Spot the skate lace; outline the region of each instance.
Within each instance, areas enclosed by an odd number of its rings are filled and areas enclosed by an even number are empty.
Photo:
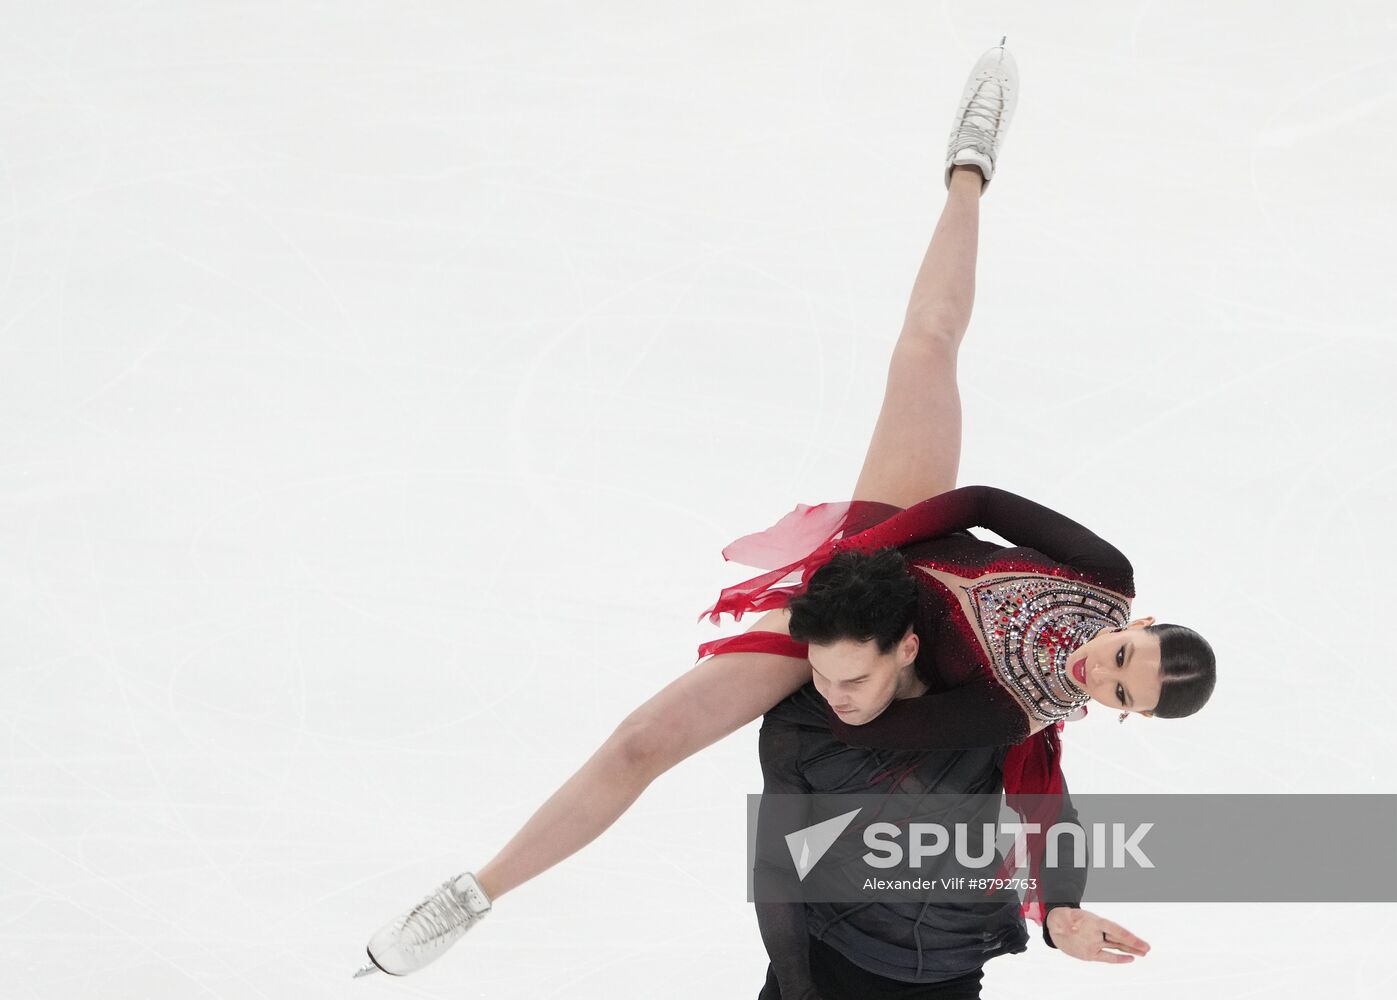
[[[1001,87],[998,94],[986,94],[986,83],[994,83],[988,78],[977,89],[965,106],[955,142],[960,143],[967,139],[987,144],[992,149],[996,133],[1005,104],[1005,99]],[[987,126],[978,125],[971,121],[973,115],[988,123]]]
[[[436,892],[410,911],[403,921],[404,931],[403,944],[415,954],[433,949],[442,943],[453,932],[470,924],[475,916],[461,904],[452,887],[452,883],[448,881]]]

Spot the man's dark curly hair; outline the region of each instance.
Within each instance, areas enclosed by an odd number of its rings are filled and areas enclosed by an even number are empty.
[[[905,557],[897,548],[889,547],[872,553],[849,550],[839,552],[809,577],[804,592],[788,601],[790,636],[797,641],[825,645],[844,639],[856,641],[876,641],[881,654],[887,654],[893,650],[912,624],[919,592]]]

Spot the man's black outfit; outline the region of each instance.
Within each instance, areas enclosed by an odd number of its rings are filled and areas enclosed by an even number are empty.
[[[955,1000],[980,996],[979,978],[984,963],[995,956],[1026,951],[1028,937],[1016,894],[1007,890],[991,902],[927,901],[756,903],[758,924],[772,964],[759,1000],[805,1000],[814,993],[822,1000]],[[852,747],[833,738],[824,701],[809,683],[765,714],[759,740],[765,794],[858,793],[940,793],[999,794],[1003,787],[1001,765],[1008,746],[924,751],[888,751]],[[791,886],[799,882],[789,854],[781,855],[782,838],[760,837],[753,881],[760,900],[765,886]],[[1080,905],[1087,869],[1060,868],[1043,872],[1047,905]],[[1059,822],[1077,822],[1077,812],[1065,793]],[[1045,924],[1044,940],[1053,945]]]

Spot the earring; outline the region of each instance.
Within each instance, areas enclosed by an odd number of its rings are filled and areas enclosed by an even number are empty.
[[[1123,723],[1126,719],[1130,713],[1128,712],[1122,712],[1119,717],[1118,723]]]

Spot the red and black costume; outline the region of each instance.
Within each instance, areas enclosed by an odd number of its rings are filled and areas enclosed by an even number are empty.
[[[769,571],[723,590],[718,601],[702,615],[717,623],[724,611],[739,619],[744,613],[784,607],[816,570],[842,549],[873,552],[891,545],[906,555],[920,589],[913,627],[921,642],[914,669],[930,689],[923,696],[896,700],[869,724],[849,726],[825,705],[834,736],[852,746],[896,750],[1012,745],[1004,761],[1004,785],[1009,804],[1046,832],[1058,815],[1058,806],[1039,798],[1033,808],[1019,808],[1016,795],[1062,796],[1059,734],[1066,720],[1080,716],[1089,697],[1068,674],[1068,655],[1102,630],[1126,625],[1134,593],[1132,565],[1120,551],[1075,521],[1023,497],[989,486],[966,486],[943,493],[906,509],[867,500],[799,506],[769,530],[742,537],[723,549],[724,558]],[[752,651],[804,658],[808,647],[781,633],[750,631],[702,644],[698,655]],[[1031,889],[1022,912],[1040,923],[1044,917],[1041,901]],[[987,528],[1014,544],[1009,548],[973,536],[969,527]],[[1035,869],[1043,847],[1042,832],[1028,841]]]

